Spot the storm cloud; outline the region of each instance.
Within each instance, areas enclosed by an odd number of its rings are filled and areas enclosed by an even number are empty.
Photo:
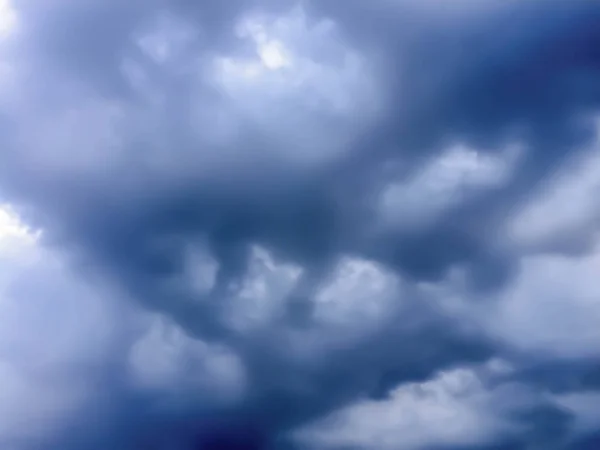
[[[10,449],[190,449],[592,449],[600,432],[600,287],[598,280],[600,208],[595,200],[600,187],[600,6],[589,0],[425,0],[251,0],[247,1],[131,0],[0,0],[0,447]]]

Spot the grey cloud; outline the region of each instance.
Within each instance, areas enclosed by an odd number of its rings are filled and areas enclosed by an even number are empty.
[[[11,91],[0,90],[0,187],[28,222],[44,229],[42,243],[77,261],[83,275],[93,273],[116,290],[100,294],[158,315],[157,325],[138,329],[139,312],[116,355],[99,355],[96,364],[106,367],[104,415],[94,420],[90,406],[56,441],[56,448],[179,448],[278,448],[287,432],[347,407],[361,396],[383,397],[390,388],[429,379],[435,373],[501,356],[518,359],[532,353],[541,364],[556,352],[567,359],[596,358],[596,345],[592,335],[595,306],[587,299],[598,289],[591,275],[591,239],[557,238],[542,204],[539,225],[515,213],[515,204],[527,212],[538,188],[573,156],[594,152],[600,9],[590,1],[454,2],[371,1],[317,2],[64,1],[36,2],[25,0],[16,5],[19,29],[0,45]],[[580,184],[581,207],[563,213],[569,235],[594,235],[596,215],[584,212],[595,181]],[[555,310],[546,309],[547,266],[557,267],[553,280],[573,283],[550,292]],[[568,250],[585,245],[588,255],[577,261],[547,253],[547,249]],[[74,308],[75,291],[54,312],[57,321]],[[541,245],[527,233],[542,226],[552,230]],[[572,320],[569,333],[557,335],[555,317]],[[543,442],[550,426],[517,441]],[[23,296],[36,297],[27,287],[29,279],[44,280],[45,274],[27,273]],[[522,423],[544,422],[534,413],[519,418]],[[528,389],[536,390],[535,380],[518,371]],[[87,365],[68,352],[69,364]],[[430,445],[413,438],[415,449]],[[225,402],[218,393],[236,393]],[[574,201],[569,190],[561,204]],[[560,424],[568,419],[547,413]],[[417,424],[417,437],[428,429]],[[448,282],[458,270],[460,280]]]
[[[537,393],[527,386],[501,380],[503,372],[497,363],[491,362],[477,367],[465,367],[439,373],[422,383],[407,383],[391,391],[388,397],[377,401],[362,399],[322,420],[307,427],[298,433],[298,439],[312,441],[319,448],[394,448],[400,443],[405,448],[487,448],[489,444],[511,442],[524,431],[520,418],[526,414],[537,414],[541,403]]]

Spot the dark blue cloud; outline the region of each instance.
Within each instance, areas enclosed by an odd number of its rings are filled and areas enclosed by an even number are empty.
[[[0,346],[0,376],[16,386],[0,416],[15,417],[0,433],[0,443],[25,449],[125,449],[550,448],[584,448],[600,427],[597,331],[596,232],[600,211],[594,210],[600,92],[600,7],[584,0],[455,2],[398,0],[204,2],[178,1],[52,1],[47,4],[25,0],[5,8],[15,19],[0,43],[0,189],[13,210],[0,207],[0,245],[8,235],[12,254],[0,246],[0,266],[10,274],[0,280],[0,323],[5,302],[16,323]],[[53,324],[45,335],[53,355],[45,358],[45,343],[33,337],[45,317]],[[38,240],[23,230],[16,217],[44,232]],[[30,409],[21,406],[23,392],[33,392]],[[19,298],[40,308],[21,309]]]

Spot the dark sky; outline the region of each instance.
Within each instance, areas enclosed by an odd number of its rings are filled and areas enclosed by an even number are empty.
[[[581,450],[600,448],[600,22],[600,2],[583,0],[0,0],[0,449],[5,450]]]

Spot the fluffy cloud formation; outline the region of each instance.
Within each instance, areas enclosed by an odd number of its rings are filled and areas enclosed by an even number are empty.
[[[431,379],[418,383],[408,383],[392,390],[384,400],[362,400],[342,410],[301,432],[301,438],[317,442],[318,448],[346,448],[350,447],[371,448],[396,448],[400,442],[407,449],[430,448],[434,446],[481,446],[520,431],[518,421],[510,418],[510,412],[526,407],[531,400],[531,393],[517,385],[500,384],[491,388],[482,380],[490,375],[487,367],[477,368],[462,368],[439,373]]]
[[[597,207],[599,132],[600,7],[587,0],[462,1],[268,0],[237,1],[139,0],[130,1],[0,0],[0,447],[23,449],[268,449],[593,448],[599,433],[600,356]]]

